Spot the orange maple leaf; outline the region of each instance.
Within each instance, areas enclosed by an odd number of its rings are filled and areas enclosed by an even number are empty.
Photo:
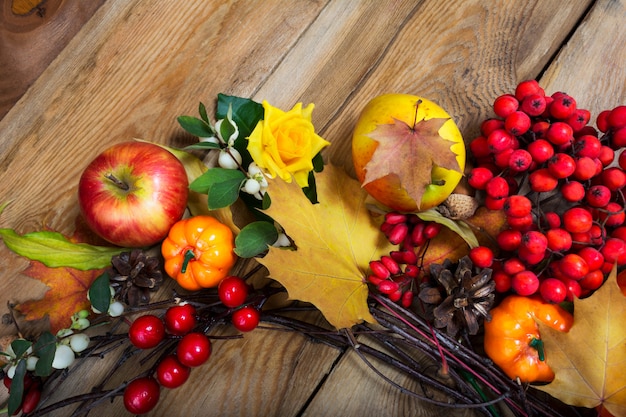
[[[376,129],[368,135],[379,143],[371,159],[366,166],[366,174],[363,185],[389,175],[396,175],[403,187],[414,201],[420,202],[427,186],[432,182],[431,173],[434,166],[438,166],[449,170],[462,171],[456,158],[457,154],[449,148],[456,143],[444,138],[439,134],[439,130],[450,119],[444,118],[435,118],[416,120],[411,126],[403,121],[394,118],[394,123],[377,125]],[[398,161],[407,161],[399,164]]]
[[[67,267],[49,268],[37,261],[31,261],[29,267],[22,273],[32,278],[39,280],[50,288],[42,299],[27,301],[16,306],[17,310],[26,316],[26,320],[37,320],[49,316],[51,332],[55,333],[59,330],[71,327],[71,315],[83,309],[89,309],[91,305],[87,298],[87,293],[92,282],[101,274],[103,270],[94,270],[82,271]]]
[[[87,293],[92,283],[105,269],[83,271],[67,267],[49,268],[37,261],[31,261],[29,267],[22,272],[25,275],[40,281],[50,288],[41,300],[30,300],[17,305],[16,309],[25,316],[26,320],[35,320],[42,319],[47,315],[50,321],[51,332],[55,333],[59,330],[67,328],[71,325],[71,315],[83,309],[89,309],[91,305],[87,298]],[[75,230],[72,236],[68,238],[72,242],[79,243],[102,244],[103,240],[94,234],[87,226],[82,217],[77,217],[75,224]]]

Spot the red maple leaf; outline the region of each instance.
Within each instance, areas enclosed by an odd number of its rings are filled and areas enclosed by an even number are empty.
[[[439,135],[439,131],[449,118],[435,118],[415,120],[412,126],[400,120],[394,118],[394,123],[380,124],[368,135],[373,139],[377,141],[378,145],[371,159],[366,166],[366,173],[363,185],[389,175],[396,175],[399,179],[402,186],[411,198],[419,204],[427,186],[432,183],[431,172],[435,165],[450,170],[461,171],[455,152],[450,149],[456,142],[448,140]]]
[[[87,298],[87,293],[92,282],[101,274],[104,270],[94,270],[82,271],[67,267],[49,268],[37,261],[31,261],[29,267],[22,273],[28,276],[38,280],[50,287],[42,299],[27,301],[16,306],[17,310],[23,314],[27,320],[37,320],[49,316],[51,332],[55,333],[59,330],[71,327],[71,315],[83,309],[89,309],[91,305]]]

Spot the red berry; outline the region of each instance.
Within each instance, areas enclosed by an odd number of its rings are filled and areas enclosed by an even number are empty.
[[[612,128],[620,128],[626,126],[626,105],[621,105],[623,106],[618,106],[611,110],[607,118],[608,125]]]
[[[188,367],[196,367],[205,363],[209,358],[211,354],[211,342],[205,334],[197,332],[193,332],[185,335],[178,343],[176,352],[176,356],[180,363]]]
[[[218,295],[221,301],[226,307],[233,308],[241,306],[247,299],[249,292],[249,288],[246,282],[243,278],[236,276],[228,276],[221,281],[218,286]]]
[[[494,256],[493,251],[489,248],[485,246],[477,246],[479,247],[472,248],[469,253],[469,256],[474,266],[481,268],[489,268],[493,264]]]
[[[155,379],[148,377],[142,377],[131,381],[125,389],[123,397],[125,407],[130,413],[137,414],[144,414],[152,410],[157,405],[160,395],[160,387]]]
[[[563,217],[563,227],[571,233],[581,233],[588,232],[591,228],[593,220],[591,213],[587,210],[583,208],[579,207],[573,207],[564,212]]]
[[[608,204],[611,198],[611,192],[607,186],[601,185],[594,185],[589,188],[586,193],[586,200],[589,205],[593,207],[599,208],[604,207]]]
[[[496,154],[505,150],[510,149],[513,141],[513,136],[504,129],[496,129],[488,135],[487,140],[489,148],[492,153]]]
[[[519,106],[519,101],[513,95],[509,94],[505,94],[496,98],[494,102],[493,107],[494,113],[498,116],[502,118],[506,118],[510,114],[517,110]]]
[[[258,309],[251,306],[246,306],[233,312],[232,319],[232,323],[235,328],[240,331],[244,332],[248,332],[254,330],[258,325],[260,321],[260,312]],[[391,281],[382,281],[385,282],[393,282]]]
[[[163,321],[158,317],[154,315],[145,315],[137,318],[131,325],[128,332],[131,343],[138,348],[143,349],[147,349],[155,347],[164,339],[165,333],[165,327]]]
[[[36,384],[25,390],[25,394],[24,394],[21,406],[22,408],[21,410],[23,415],[33,412],[36,408],[40,401],[42,392],[41,389],[40,384]]]
[[[548,247],[551,251],[558,252],[564,252],[569,250],[572,246],[572,237],[570,233],[564,229],[560,228],[556,228],[554,229],[550,229],[546,231],[546,237],[548,241]]]
[[[388,236],[389,242],[395,245],[400,244],[406,237],[408,235],[409,229],[408,225],[405,223],[401,223],[393,226]]]
[[[530,128],[531,124],[531,120],[529,116],[525,112],[521,111],[515,111],[507,116],[505,119],[505,130],[513,135],[519,136],[525,134]]]
[[[484,120],[481,124],[480,128],[482,135],[486,138],[493,131],[497,129],[504,129],[504,121],[499,118],[489,118]]]
[[[171,333],[175,335],[183,335],[191,331],[196,325],[196,309],[190,304],[183,304],[168,308],[165,314],[164,319],[166,329]]]
[[[515,149],[509,157],[508,166],[514,173],[527,171],[531,166],[533,162],[533,159],[531,155],[527,150],[523,149]]]
[[[577,252],[578,256],[584,259],[588,266],[590,271],[599,270],[603,266],[604,262],[604,257],[600,251],[595,248],[587,246],[581,249]]]
[[[566,295],[565,300],[571,302],[576,298],[580,298],[582,290],[579,281],[573,280],[574,279],[563,278],[562,280],[565,285],[566,289]]]
[[[553,190],[557,187],[558,183],[558,179],[553,176],[550,172],[548,168],[542,168],[532,172],[529,176],[529,181],[531,189],[536,192],[548,192]]]
[[[576,163],[573,157],[565,153],[558,152],[548,161],[547,166],[551,175],[557,179],[561,179],[566,178],[573,174],[576,168]]]
[[[520,259],[515,257],[512,257],[505,260],[502,265],[502,270],[510,276],[516,275],[515,274],[526,270],[526,266]]]
[[[440,223],[430,222],[428,223],[427,223],[424,229],[424,237],[427,239],[432,239],[438,235],[442,228],[442,226]]]
[[[488,196],[495,199],[503,199],[509,195],[509,184],[504,178],[500,177],[493,177],[486,185],[485,190]]]
[[[486,195],[484,203],[485,207],[489,209],[490,210],[501,210],[503,207],[505,202],[505,198],[495,198],[488,195]]]
[[[605,263],[622,265],[626,264],[626,244],[623,240],[616,238],[611,237],[606,240],[604,245],[600,251],[604,257]]]
[[[608,117],[611,112],[610,110],[604,110],[598,114],[596,121],[596,124],[598,128],[601,132],[606,133],[610,127],[608,121]]]
[[[546,227],[551,229],[558,228],[561,226],[561,218],[558,213],[554,212],[545,212],[543,216],[543,224],[545,223]]]
[[[555,122],[551,124],[546,133],[546,139],[551,143],[558,146],[564,145],[573,141],[573,129],[567,123],[563,122]]]
[[[378,291],[382,293],[387,295],[391,294],[395,292],[399,289],[399,283],[391,280],[383,280],[377,286]]]
[[[492,171],[486,168],[482,167],[474,167],[470,172],[467,177],[469,185],[474,188],[478,190],[484,190],[487,184],[493,177]]]
[[[187,380],[190,374],[190,368],[182,364],[175,355],[168,355],[157,365],[156,373],[158,382],[163,386],[171,389],[176,388],[184,384]]]
[[[395,212],[387,212],[385,215],[385,222],[393,225],[407,222],[408,218],[406,214]]]
[[[603,170],[601,176],[601,180],[602,184],[606,186],[611,191],[616,191],[622,188],[626,185],[626,173],[619,167],[610,167]]]
[[[470,142],[469,147],[472,156],[477,159],[483,158],[488,156],[491,154],[491,150],[489,149],[489,145],[486,136],[479,136]]]
[[[531,116],[540,116],[546,109],[547,103],[544,95],[540,94],[530,94],[525,97],[522,101],[520,106],[522,111]]]
[[[572,279],[579,280],[583,278],[589,271],[589,268],[585,260],[580,256],[574,253],[568,253],[560,260],[558,265],[561,272],[566,276]]]
[[[614,160],[615,153],[613,149],[608,146],[604,145],[603,145],[600,150],[600,154],[599,154],[598,158],[605,167],[611,164]]]
[[[604,273],[600,270],[593,270],[586,275],[581,279],[578,282],[581,288],[592,291],[597,289],[601,286],[604,281]]]
[[[534,219],[531,213],[520,217],[516,217],[508,216],[507,219],[507,223],[511,229],[522,231],[528,230],[532,227],[534,223]]]
[[[567,293],[567,289],[565,283],[558,279],[554,278],[547,278],[541,282],[540,286],[539,291],[543,299],[548,302],[557,304],[562,302],[565,300]]]
[[[571,126],[574,132],[578,132],[582,130],[586,126],[590,119],[591,114],[588,110],[584,109],[577,109],[566,119],[566,123],[567,123]]]
[[[495,283],[495,291],[501,293],[508,292],[511,288],[511,277],[503,271],[493,271],[492,278]]]
[[[383,280],[389,278],[391,275],[390,271],[389,271],[381,261],[370,261],[369,265],[370,269],[374,275]]]
[[[520,246],[522,234],[521,231],[512,229],[506,229],[499,233],[496,239],[499,247],[506,251],[514,251]]]
[[[515,97],[520,101],[527,97],[531,95],[535,95],[544,96],[545,94],[544,90],[540,86],[536,80],[532,79],[530,80],[525,80],[521,82],[516,86],[515,93]]]
[[[583,157],[596,158],[599,156],[601,147],[602,145],[600,141],[597,137],[590,135],[584,135],[579,137],[575,140],[574,145],[575,152],[578,157]]]
[[[539,252],[535,253],[531,252],[523,246],[520,246],[517,253],[520,259],[528,265],[537,265],[545,259],[545,252],[541,253]]]
[[[586,192],[583,184],[577,181],[569,181],[561,186],[560,191],[564,199],[570,202],[578,202],[584,199]]]
[[[550,105],[549,109],[550,113],[554,118],[562,120],[569,118],[573,114],[576,109],[576,102],[574,98],[564,93],[556,93],[552,95],[554,101]]]
[[[401,304],[404,308],[409,308],[412,304],[414,298],[414,294],[413,291],[408,290],[403,295],[402,293]]]
[[[511,280],[511,286],[514,291],[518,294],[524,296],[529,296],[537,292],[540,284],[537,276],[534,272],[526,270],[518,273],[513,276]]]
[[[529,252],[535,254],[541,253],[542,255],[548,247],[548,241],[546,236],[542,233],[538,231],[531,231],[526,232],[522,235],[521,246],[525,248]]]
[[[531,201],[526,196],[520,195],[510,195],[506,200],[504,207],[505,214],[508,216],[517,217],[522,217],[527,215],[531,213],[532,205]]]
[[[529,144],[527,147],[528,152],[530,153],[532,158],[537,164],[541,164],[549,160],[554,154],[554,149],[552,145],[548,141],[544,139],[537,139]]]
[[[590,157],[583,156],[576,160],[576,166],[573,175],[577,180],[584,181],[590,179],[596,175],[597,167],[595,160]]]

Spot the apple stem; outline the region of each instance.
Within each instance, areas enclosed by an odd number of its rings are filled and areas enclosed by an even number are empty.
[[[195,254],[194,253],[191,249],[188,249],[185,253],[183,263],[181,269],[181,273],[185,273],[187,269],[189,262],[195,258]]]
[[[112,174],[110,173],[109,173],[104,176],[112,182],[118,187],[124,191],[128,191],[131,187],[126,183],[120,180]]]

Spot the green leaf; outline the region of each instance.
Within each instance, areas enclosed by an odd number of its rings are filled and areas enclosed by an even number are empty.
[[[27,351],[32,345],[32,342],[29,341],[24,339],[16,339],[11,342],[11,347],[16,356],[16,358],[21,358]]]
[[[183,115],[178,117],[177,119],[182,128],[192,135],[199,137],[209,137],[214,136],[214,132],[211,126],[205,121],[192,116],[187,116]]]
[[[471,249],[480,245],[473,231],[465,222],[452,220],[444,216],[434,208],[428,210],[416,213],[419,218],[425,221],[432,221],[441,224],[456,233],[462,238],[463,238]]]
[[[199,142],[185,147],[184,150],[204,150],[221,149],[220,145],[218,143],[210,142]]]
[[[209,122],[208,116],[205,105],[201,102],[199,104],[199,113],[201,117],[202,120],[209,125],[210,125],[210,120]]]
[[[111,258],[125,250],[124,248],[107,247],[91,245],[84,243],[73,243],[59,233],[46,231],[34,232],[20,235],[13,230],[2,228],[0,232],[0,236],[8,248],[14,252],[29,259],[38,261],[49,267],[70,267],[80,270],[101,269],[110,265]]]
[[[312,160],[313,168],[314,171],[318,173],[323,171],[324,165],[324,161],[321,152],[318,152],[314,157]]]
[[[92,306],[100,312],[105,313],[108,311],[111,299],[110,284],[110,277],[108,272],[105,272],[94,280],[89,289],[88,295]]]
[[[275,242],[279,236],[275,226],[271,223],[263,221],[258,221],[249,224],[242,228],[235,240],[235,253],[242,258],[249,258],[254,257],[267,250],[269,246]]]
[[[309,186],[302,189],[304,193],[312,204],[314,204],[318,203],[317,196],[317,192],[315,179],[313,171],[310,171],[308,177],[308,182]]]
[[[247,138],[254,129],[258,122],[263,119],[264,110],[261,104],[250,99],[225,95],[220,93],[218,97],[216,116],[217,119],[227,119],[229,106],[232,106],[232,120],[237,124],[240,133],[239,138]]]
[[[21,359],[18,363],[15,372],[14,376],[11,382],[11,389],[8,402],[8,406],[7,415],[13,415],[21,406],[24,393],[24,377],[27,371],[26,366],[26,359]]]
[[[56,338],[51,332],[43,332],[34,345],[34,353],[39,359],[37,362],[35,369],[35,374],[44,377],[49,376],[53,371],[52,364],[56,350]]]
[[[239,191],[241,184],[246,178],[245,174],[238,170],[233,170],[221,168],[211,168],[191,183],[190,190],[208,195],[208,208],[211,210],[227,207],[236,201],[239,195]]]

